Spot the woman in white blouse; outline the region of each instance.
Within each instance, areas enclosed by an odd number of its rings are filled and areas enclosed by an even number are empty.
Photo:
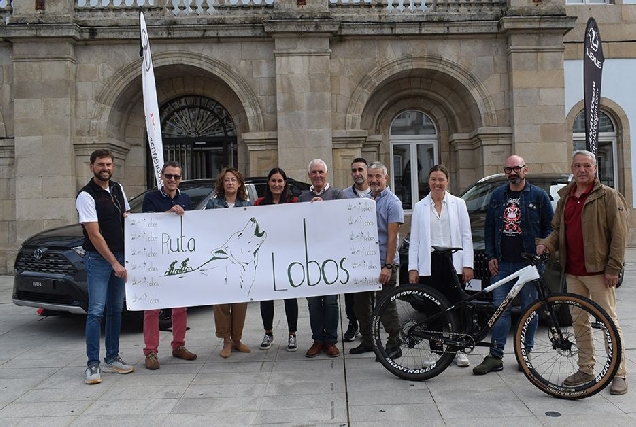
[[[453,264],[457,273],[460,277],[460,282],[467,283],[473,278],[474,255],[469,215],[464,200],[448,193],[449,173],[446,167],[442,165],[434,165],[429,172],[430,193],[416,204],[413,210],[410,237],[408,270],[409,268],[409,283],[415,284],[420,283],[429,285],[441,292],[452,303],[457,301],[461,298],[460,289],[456,289],[452,286],[448,274],[450,270],[443,255],[433,252],[432,246],[444,247],[463,248],[453,254]],[[458,352],[455,359],[458,366],[466,367],[470,365],[468,358],[463,352]]]

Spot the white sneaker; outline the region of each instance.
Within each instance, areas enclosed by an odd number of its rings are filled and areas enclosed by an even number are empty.
[[[273,340],[273,335],[268,334],[266,333],[260,345],[260,349],[262,350],[266,350],[270,348],[271,348]]]
[[[455,357],[455,361],[458,367],[466,367],[470,366],[470,362],[466,354],[462,352],[457,352]]]
[[[102,382],[100,373],[100,369],[99,364],[93,364],[88,366],[85,372],[86,377],[85,382],[87,384],[98,384]]]
[[[128,365],[123,361],[118,354],[114,359],[109,362],[104,358],[103,372],[116,372],[122,374],[127,374],[135,371],[135,366]]]
[[[289,335],[287,350],[287,351],[292,352],[298,351],[297,350],[297,344],[296,335]]]

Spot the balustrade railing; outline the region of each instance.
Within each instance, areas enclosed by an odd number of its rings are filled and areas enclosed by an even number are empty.
[[[212,17],[216,15],[239,17],[243,14],[263,14],[273,10],[276,0],[74,0],[76,17],[79,21],[108,18],[134,18],[141,9],[156,17]],[[410,15],[414,17],[425,14],[449,14],[448,20],[453,21],[452,14],[464,14],[464,19],[474,13],[473,19],[479,19],[479,16],[502,13],[507,8],[507,0],[327,0],[331,12],[338,15],[351,15],[353,21],[365,20],[365,15],[360,15],[361,10],[367,11],[367,17],[381,15],[395,15],[395,19],[402,15]],[[12,11],[12,0],[0,0],[0,17],[5,23],[9,21]]]
[[[275,0],[76,0],[76,11],[81,14],[102,13],[114,13],[132,11],[137,11],[141,9],[158,11],[167,16],[196,16],[211,15],[219,11],[229,9],[257,9],[271,7]]]
[[[507,0],[329,0],[330,7],[340,9],[372,8],[376,10],[385,10],[389,13],[421,13],[442,12],[451,14],[454,13],[460,13],[497,12],[503,10],[507,5]]]
[[[76,11],[81,12],[110,12],[132,10],[137,10],[141,8],[153,9],[164,12],[165,16],[210,15],[223,10],[252,10],[262,8],[271,8],[276,0],[76,0]],[[376,12],[382,12],[391,14],[408,13],[416,14],[436,12],[457,13],[497,12],[506,7],[507,0],[327,0],[331,9],[341,13],[351,9],[352,13],[356,9],[371,9]]]

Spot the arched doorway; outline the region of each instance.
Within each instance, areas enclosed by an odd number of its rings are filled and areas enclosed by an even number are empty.
[[[235,126],[230,114],[220,103],[208,97],[202,96],[187,95],[170,100],[160,107],[160,114],[164,157],[164,161],[174,160],[180,162],[183,168],[182,173],[184,179],[213,178],[226,166],[237,167],[238,161],[237,139]],[[154,175],[149,153],[147,154],[146,180],[149,187],[153,187]]]
[[[438,131],[429,116],[419,111],[405,111],[395,117],[391,125],[389,138],[391,150],[392,167],[393,173],[391,174],[392,180],[391,187],[400,199],[405,210],[412,209],[415,203],[429,193],[427,178],[428,170],[437,163],[438,155]]]

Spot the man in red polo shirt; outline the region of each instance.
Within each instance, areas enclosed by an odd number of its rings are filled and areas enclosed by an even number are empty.
[[[540,254],[546,251],[553,253],[558,249],[561,264],[565,269],[568,292],[579,294],[589,298],[596,302],[610,315],[617,327],[622,344],[621,362],[610,388],[610,394],[621,395],[627,393],[625,346],[623,335],[617,319],[615,289],[618,281],[619,273],[623,266],[628,226],[626,203],[622,195],[610,187],[603,185],[596,176],[597,168],[595,154],[585,150],[574,151],[571,169],[575,179],[572,183],[559,191],[560,197],[552,223],[553,231],[548,237],[538,242],[536,253]],[[579,370],[564,380],[565,385],[574,386],[588,382],[594,378],[594,356],[579,349]],[[575,330],[580,331],[590,330],[591,326],[582,324],[577,318],[574,323]],[[581,334],[577,332],[577,340],[581,340]]]

